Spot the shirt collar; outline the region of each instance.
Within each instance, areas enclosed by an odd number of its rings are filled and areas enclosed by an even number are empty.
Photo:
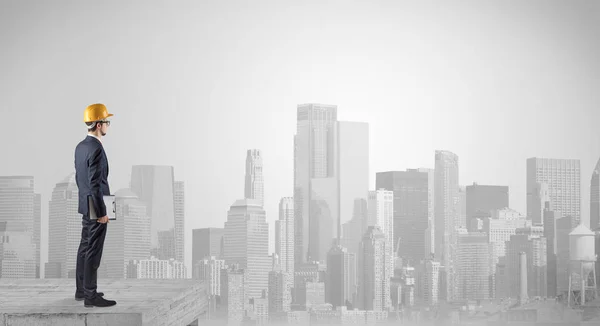
[[[97,139],[102,143],[102,140],[98,137],[97,136],[92,134],[88,134],[88,136],[93,137]]]

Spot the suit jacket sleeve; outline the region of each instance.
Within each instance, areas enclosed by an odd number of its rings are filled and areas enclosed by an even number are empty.
[[[89,169],[88,176],[89,177],[90,191],[95,210],[98,217],[106,216],[106,209],[103,198],[103,193],[101,188],[102,180],[102,151],[100,147],[92,152],[91,156],[90,156],[88,165]]]

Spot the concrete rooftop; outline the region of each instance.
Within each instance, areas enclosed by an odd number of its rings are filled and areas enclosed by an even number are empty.
[[[43,325],[85,326],[102,325],[193,325],[206,310],[207,299],[203,282],[195,280],[150,280],[146,279],[98,280],[98,290],[105,293],[105,298],[117,301],[117,305],[105,308],[85,308],[82,301],[74,300],[75,279],[0,279],[0,326]]]

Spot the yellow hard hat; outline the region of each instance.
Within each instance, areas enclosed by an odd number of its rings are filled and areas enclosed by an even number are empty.
[[[113,114],[109,113],[105,105],[103,104],[98,103],[90,105],[85,109],[84,114],[84,122],[90,122],[99,121],[107,118],[113,116]]]

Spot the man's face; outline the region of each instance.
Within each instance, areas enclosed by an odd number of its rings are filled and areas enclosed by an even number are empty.
[[[106,120],[100,123],[100,128],[99,128],[102,135],[103,136],[105,136],[110,125],[110,121]]]

